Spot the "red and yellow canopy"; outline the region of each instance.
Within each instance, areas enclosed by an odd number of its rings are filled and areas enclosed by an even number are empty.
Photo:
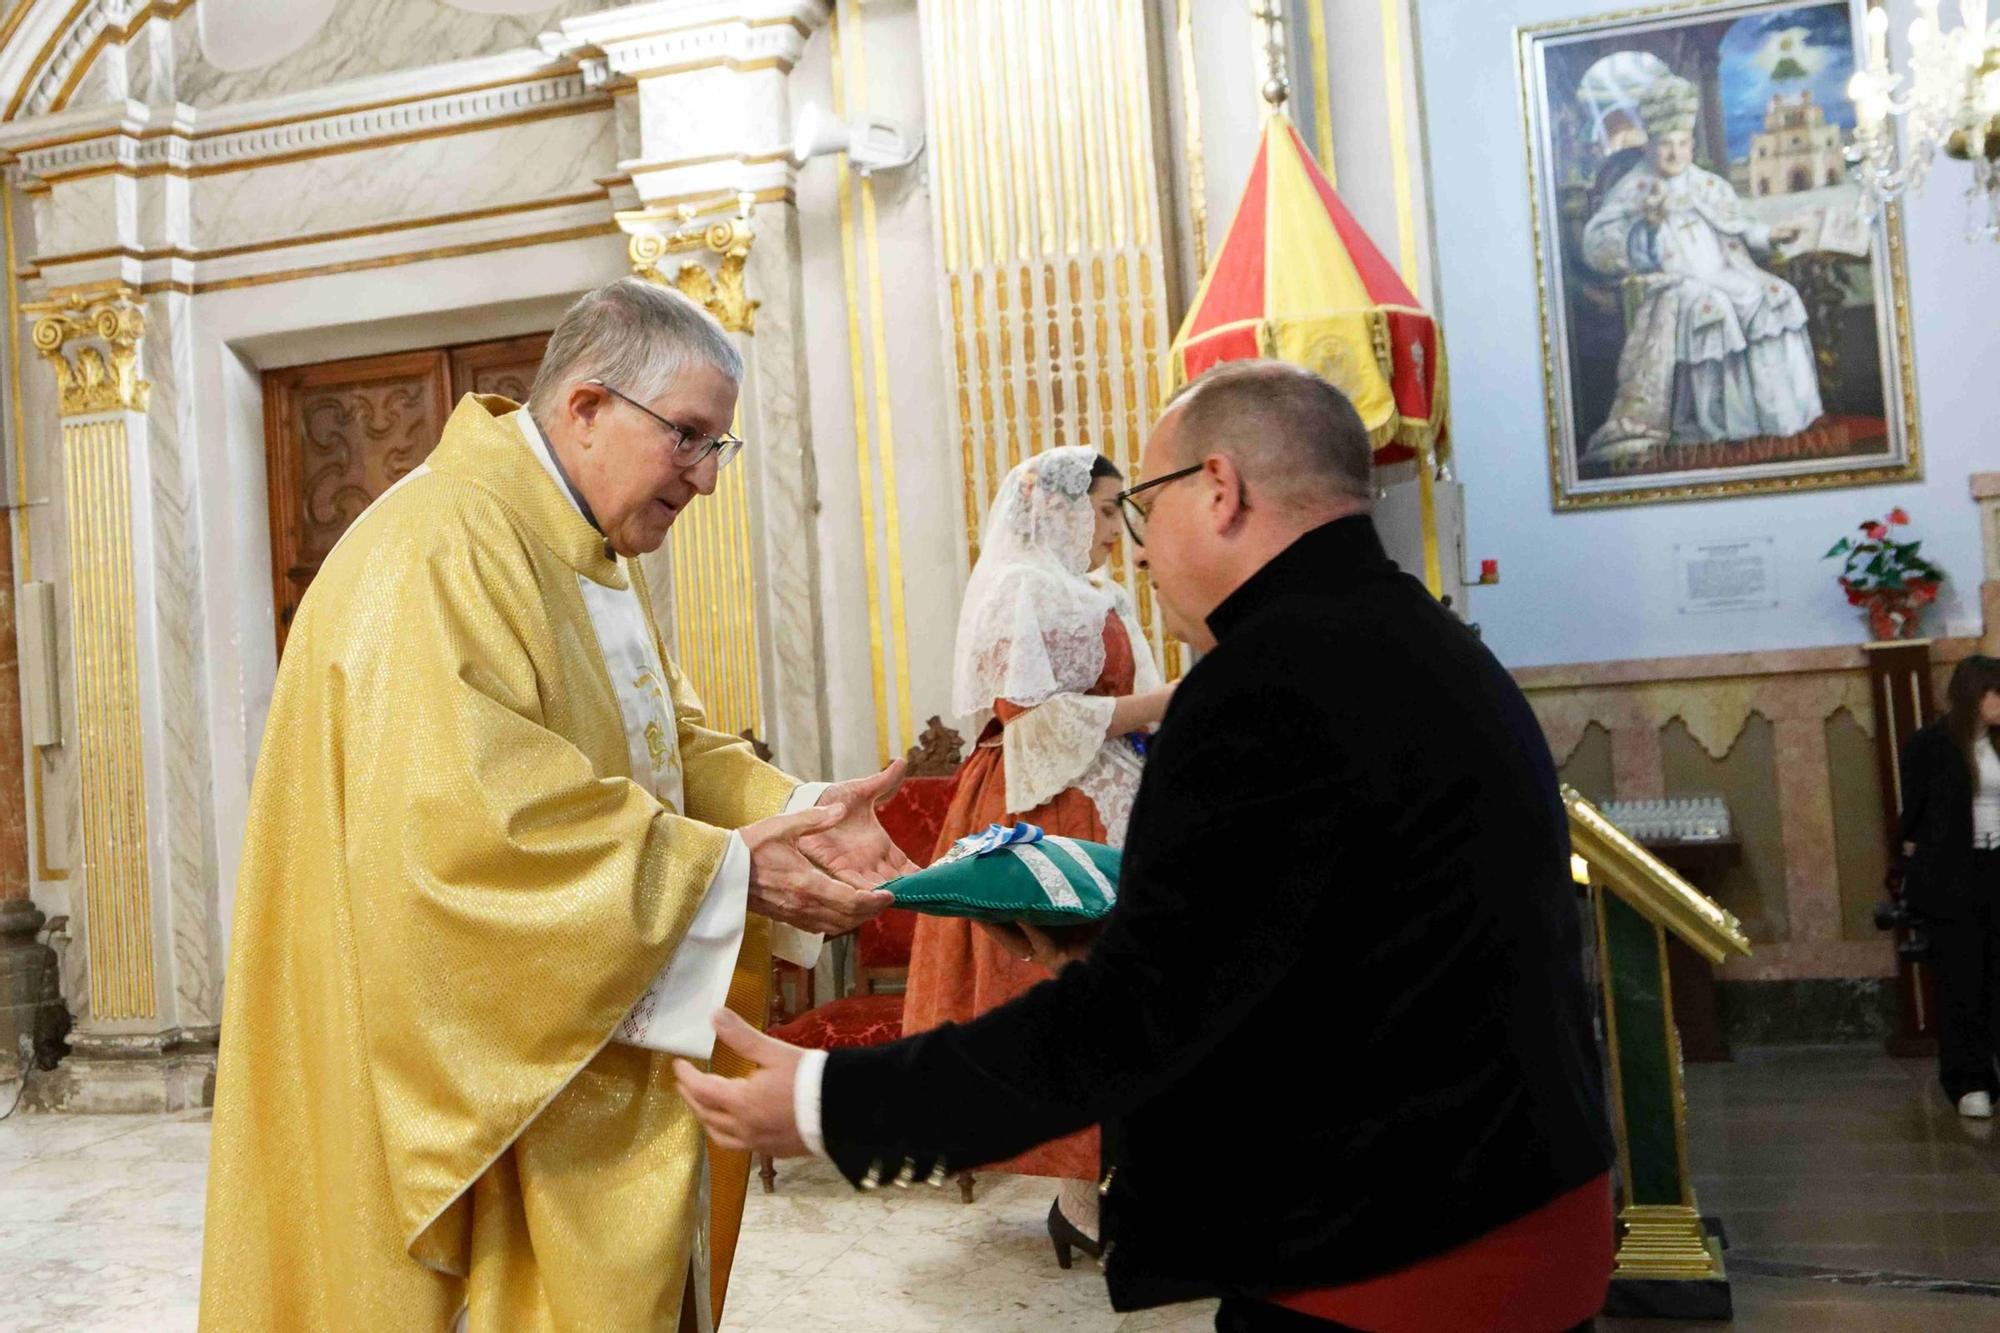
[[[1439,331],[1397,272],[1359,226],[1317,166],[1288,118],[1276,113],[1268,118],[1243,200],[1168,355],[1168,379],[1175,388],[1220,361],[1269,356],[1305,366],[1331,381],[1350,397],[1373,437],[1379,463],[1431,458],[1440,445],[1448,447],[1446,373]]]

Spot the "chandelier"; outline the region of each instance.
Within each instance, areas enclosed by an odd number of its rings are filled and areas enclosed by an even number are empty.
[[[1968,191],[1968,236],[2000,239],[2000,22],[1989,26],[1988,0],[1958,0],[1960,26],[1947,32],[1939,25],[1939,0],[1916,0],[1917,16],[1909,28],[1907,74],[1892,73],[1888,49],[1888,14],[1880,7],[1867,13],[1868,59],[1848,85],[1858,118],[1853,143],[1845,153],[1871,219],[1886,204],[1921,189],[1936,154],[1971,163],[1973,181]]]

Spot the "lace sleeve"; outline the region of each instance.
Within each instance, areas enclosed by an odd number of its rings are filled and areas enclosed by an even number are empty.
[[[1062,791],[1073,786],[1092,765],[1105,742],[1116,702],[1108,697],[1069,693],[1054,695],[1006,724],[1002,740],[1008,812],[1022,814],[1049,801]]]

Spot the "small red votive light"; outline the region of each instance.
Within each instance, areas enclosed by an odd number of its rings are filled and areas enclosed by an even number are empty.
[[[1481,561],[1480,576],[1480,583],[1485,584],[1491,584],[1499,582],[1499,565],[1497,559],[1486,559]]]

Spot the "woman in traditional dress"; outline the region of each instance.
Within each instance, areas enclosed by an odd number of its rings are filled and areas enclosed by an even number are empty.
[[[1133,737],[1159,723],[1172,692],[1161,680],[1127,594],[1101,572],[1118,541],[1120,472],[1088,447],[1058,447],[1027,460],[1007,474],[989,515],[959,620],[954,673],[954,709],[973,719],[978,746],[964,765],[940,834],[938,849],[994,823],[1030,822],[1053,834],[1121,845],[1141,772],[1141,752]],[[1036,964],[1018,959],[969,921],[924,916],[916,929],[905,1007],[906,1033],[969,1020],[1012,999],[1048,977]],[[1049,1214],[1049,1229],[1060,1266],[1069,1268],[1073,1248],[1097,1257],[1098,1130],[1092,1128],[995,1166],[1002,1172],[1060,1177],[1065,1183]]]

